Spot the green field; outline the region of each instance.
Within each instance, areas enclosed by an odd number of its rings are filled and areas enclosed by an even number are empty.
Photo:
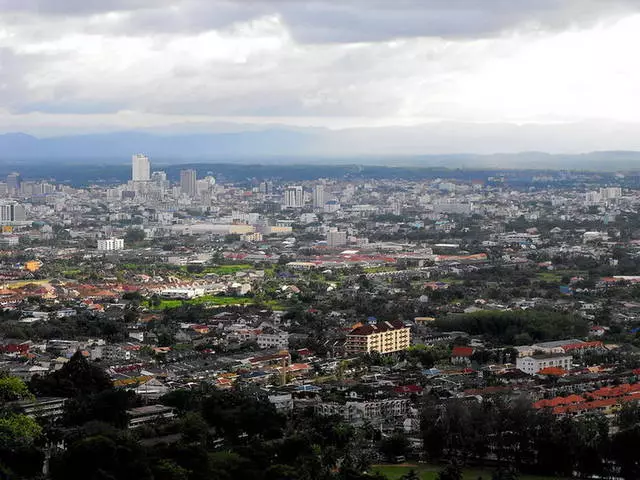
[[[565,275],[570,278],[573,277],[580,276],[584,277],[588,275],[588,273],[584,271],[572,270],[557,270],[555,271],[548,271],[538,272],[537,275],[538,279],[550,283],[560,283]]]
[[[418,473],[421,480],[436,480],[438,473],[443,467],[431,465],[417,465],[413,466],[397,465],[376,465],[372,467],[372,472],[380,473],[390,480],[398,480],[412,469]],[[477,480],[481,478],[485,480],[491,480],[492,469],[464,469],[463,474],[464,480]],[[518,480],[561,480],[557,477],[546,477],[540,476],[520,475]]]
[[[545,272],[541,272],[537,274],[537,275],[539,279],[549,283],[560,283],[563,276],[563,275],[564,274],[556,272],[549,271]]]
[[[207,295],[189,300],[178,300],[164,299],[160,300],[160,304],[157,306],[151,306],[148,300],[142,303],[146,306],[152,309],[161,310],[166,309],[177,308],[183,305],[217,305],[221,306],[232,305],[245,305],[253,303],[253,299],[241,297],[230,297],[210,295]]]
[[[198,274],[199,276],[208,274],[223,275],[230,275],[240,271],[249,270],[253,268],[253,266],[249,264],[235,264],[231,265],[221,265],[213,267],[208,267],[204,268],[202,272]],[[186,266],[185,269],[186,272]]]

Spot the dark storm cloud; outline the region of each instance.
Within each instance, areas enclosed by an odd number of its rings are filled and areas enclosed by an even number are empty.
[[[130,13],[117,28],[120,33],[133,34],[137,32],[166,33],[193,32],[226,27],[234,23],[266,15],[279,14],[298,41],[313,43],[339,43],[388,40],[394,38],[426,36],[447,37],[480,37],[489,36],[526,25],[531,28],[550,29],[561,29],[571,25],[594,22],[603,17],[640,9],[640,1],[636,0],[0,0],[0,11],[18,11],[42,15],[57,15],[74,16],[117,11]]]

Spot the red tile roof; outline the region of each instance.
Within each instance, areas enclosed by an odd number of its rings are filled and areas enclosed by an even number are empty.
[[[472,347],[464,346],[456,346],[455,348],[454,346],[451,356],[454,357],[470,357],[473,353],[473,349]]]
[[[403,321],[397,320],[392,320],[369,325],[364,325],[354,329],[350,333],[350,335],[368,335],[407,328]]]
[[[594,348],[601,348],[604,344],[600,341],[591,341],[589,342],[574,343],[562,346],[562,349],[567,352],[574,350],[578,350]]]

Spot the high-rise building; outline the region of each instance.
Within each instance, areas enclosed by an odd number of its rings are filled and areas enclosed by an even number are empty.
[[[26,221],[26,215],[24,206],[20,204],[16,203],[6,203],[0,205],[0,223],[4,223],[21,222]]]
[[[191,197],[195,197],[197,194],[197,188],[196,171],[192,169],[186,170],[181,170],[180,175],[180,188],[181,192]]]
[[[151,176],[151,181],[154,185],[157,190],[161,192],[164,192],[169,189],[169,183],[166,172],[162,171],[154,171]]]
[[[291,186],[287,187],[284,193],[284,208],[302,208],[304,205],[304,194],[302,186]]]
[[[323,208],[325,203],[325,193],[323,184],[319,184],[314,187],[313,192],[312,199],[313,203],[313,207],[317,209],[319,208]]]
[[[21,177],[19,173],[15,172],[8,175],[6,180],[8,193],[11,194],[15,194],[20,191],[21,181]]]
[[[132,156],[132,181],[137,182],[146,181],[150,181],[150,162],[148,157],[142,154],[137,154]]]
[[[114,237],[106,239],[99,239],[97,242],[97,249],[100,251],[107,251],[120,250],[124,249],[124,240],[120,238],[112,238]]]
[[[336,229],[334,230],[330,230],[326,235],[327,246],[332,247],[338,247],[343,246],[347,244],[347,233],[343,231],[339,231]]]

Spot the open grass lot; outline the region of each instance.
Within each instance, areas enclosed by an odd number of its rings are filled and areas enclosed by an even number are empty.
[[[212,267],[207,267],[199,274],[200,276],[208,274],[224,275],[228,275],[233,274],[239,271],[249,270],[255,267],[249,264],[233,264],[231,265],[223,265]],[[184,269],[186,272],[186,267]]]
[[[255,303],[253,298],[220,296],[212,295],[207,295],[189,300],[167,299],[160,300],[160,305],[152,306],[148,300],[143,301],[142,305],[153,310],[160,310],[176,308],[186,305],[220,306],[221,307],[232,305],[251,305]],[[261,303],[267,308],[274,310],[285,310],[287,306],[276,300],[268,300]]]
[[[166,309],[177,308],[183,305],[214,305],[218,306],[235,305],[245,305],[250,304],[254,301],[250,298],[217,296],[213,295],[207,295],[189,300],[173,300],[167,299],[161,300],[158,306],[150,307],[153,309],[161,310]],[[149,307],[149,303],[147,300],[144,305]]]
[[[579,276],[586,276],[587,272],[580,271],[576,270],[557,270],[555,271],[544,271],[537,274],[538,279],[550,283],[560,283],[564,276],[572,277]]]
[[[371,471],[381,473],[390,480],[398,480],[412,469],[418,473],[421,480],[435,480],[442,467],[431,465],[422,464],[414,466],[396,465],[376,465],[372,467]],[[465,469],[463,473],[464,480],[477,480],[480,478],[487,480],[491,479],[492,469]],[[546,477],[540,476],[520,475],[518,480],[562,480],[557,477]]]

